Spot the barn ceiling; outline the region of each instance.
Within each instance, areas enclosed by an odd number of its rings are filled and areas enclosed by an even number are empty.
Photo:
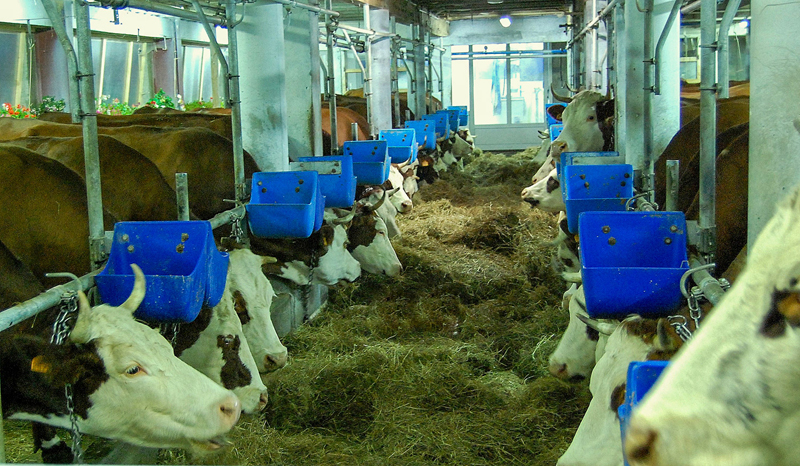
[[[448,0],[414,0],[418,6],[443,19],[452,20],[468,19],[486,16],[519,15],[525,15],[549,13],[567,10],[572,2],[565,0],[463,0],[455,2]]]

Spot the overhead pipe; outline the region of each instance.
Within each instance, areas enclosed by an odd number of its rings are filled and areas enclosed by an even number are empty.
[[[680,9],[681,15],[685,15],[694,11],[700,8],[701,6],[702,0],[697,0],[684,6]]]
[[[325,25],[326,23],[326,46],[328,66],[329,72],[327,86],[329,94],[329,102],[331,150],[333,155],[338,153],[338,140],[337,127],[338,129],[337,114],[335,81],[334,38],[334,33],[337,26],[333,21],[331,16],[326,16]],[[332,9],[332,0],[327,0],[326,5],[328,9]]]
[[[192,4],[197,12],[198,19],[202,24],[209,39],[210,46],[214,51],[218,59],[220,65],[226,78],[226,83],[223,87],[223,96],[226,108],[229,108],[230,96],[230,81],[228,77],[230,76],[228,64],[216,39],[215,31],[212,28],[206,16],[200,7],[198,0],[189,0]]]
[[[588,32],[597,27],[602,19],[610,14],[617,5],[624,0],[612,0],[594,18],[587,23],[585,27],[568,42],[567,48],[571,48],[575,43],[583,38]]]
[[[729,40],[728,34],[730,27],[739,8],[740,0],[729,0],[729,1],[720,24],[717,42],[718,77],[717,82],[717,92],[718,98],[729,98],[729,52],[728,48]]]
[[[80,96],[77,73],[78,68],[77,57],[75,50],[66,30],[64,17],[59,12],[54,0],[43,0],[43,5],[56,35],[64,50],[67,57],[67,63],[69,78],[69,95],[71,119],[73,123],[77,123],[81,121],[80,112]]]
[[[158,13],[192,21],[198,21],[198,16],[196,12],[171,7],[159,2],[148,0],[101,0],[88,3],[91,6],[119,9],[120,8],[130,8],[143,10]],[[212,24],[226,26],[226,21],[225,16],[219,14],[205,15]]]
[[[683,0],[675,0],[673,4],[669,15],[665,25],[659,37],[656,47],[654,58],[655,75],[654,88],[655,95],[660,95],[661,83],[661,57],[666,41],[668,35],[680,10]],[[740,1],[738,0],[730,0],[733,1]]]
[[[289,6],[296,7],[310,11],[314,13],[337,17],[341,14],[340,13],[331,9],[327,9],[299,2],[292,0],[268,0],[274,3],[278,3]]]
[[[700,167],[699,194],[700,212],[699,219],[700,243],[698,250],[712,263],[716,250],[716,228],[715,221],[716,183],[716,115],[715,57],[716,27],[716,0],[702,0],[701,17],[701,33],[700,56],[701,61],[700,110]]]
[[[228,26],[228,48],[229,74],[226,76],[230,87],[230,98],[229,103],[231,110],[231,116],[233,144],[235,201],[239,204],[245,201],[247,194],[247,189],[245,181],[244,158],[242,127],[241,102],[239,81],[238,58],[238,42],[236,30],[235,12],[236,6],[235,0],[226,0],[226,19]],[[248,232],[244,228],[245,236]]]

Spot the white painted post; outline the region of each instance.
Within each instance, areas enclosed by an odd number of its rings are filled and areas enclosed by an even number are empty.
[[[291,57],[291,66],[286,67],[286,99],[293,104],[287,107],[288,127],[288,153],[290,158],[296,161],[298,157],[317,155],[322,155],[320,100],[321,89],[319,77],[320,73],[319,52],[319,15],[300,8],[293,8],[284,32],[286,56]]]
[[[392,58],[391,49],[392,39],[383,39],[371,45],[372,61],[370,68],[371,81],[370,88],[372,93],[371,104],[372,125],[376,132],[392,128],[392,111],[391,90],[392,86],[391,73],[391,62]],[[374,8],[369,11],[371,28],[378,32],[391,32],[390,17],[388,10]]]

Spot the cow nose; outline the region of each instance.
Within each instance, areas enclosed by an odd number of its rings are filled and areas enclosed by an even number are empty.
[[[566,363],[553,363],[549,365],[549,372],[554,376],[561,379],[566,379],[568,376],[567,367]]]
[[[223,422],[231,427],[237,423],[242,411],[242,407],[239,399],[235,396],[230,396],[219,405],[220,412]]]
[[[268,401],[268,395],[266,391],[260,394],[260,396],[258,406],[258,411],[259,411],[263,410],[266,406]]]
[[[264,359],[264,364],[267,369],[275,369],[283,367],[286,365],[288,358],[288,353],[284,351],[283,353],[267,354]]]
[[[540,200],[538,199],[523,199],[524,201],[529,203],[531,207],[531,208],[535,208],[540,202]]]
[[[656,431],[648,425],[641,422],[632,422],[627,431],[624,443],[625,453],[629,461],[634,461],[638,464],[654,464],[655,457],[654,452],[658,435]]]
[[[411,201],[405,201],[401,204],[402,210],[404,213],[408,212],[412,209],[413,205]]]

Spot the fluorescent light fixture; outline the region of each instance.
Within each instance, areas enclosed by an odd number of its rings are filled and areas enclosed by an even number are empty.
[[[487,0],[487,3],[491,5],[494,5],[501,4],[505,1],[503,0]]]
[[[749,26],[749,20],[747,19],[743,19],[739,24],[740,27],[743,28],[748,28]]]
[[[501,25],[505,28],[509,27],[510,26],[512,22],[510,16],[506,15],[504,16],[502,16],[499,21]]]

